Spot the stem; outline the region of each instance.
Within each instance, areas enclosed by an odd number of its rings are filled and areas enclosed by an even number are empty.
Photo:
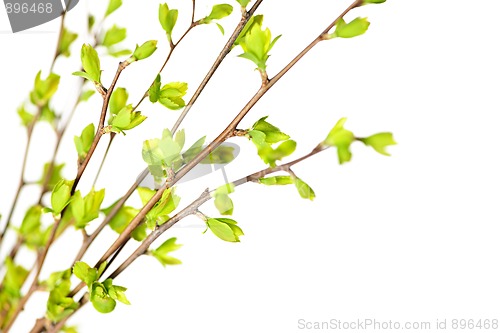
[[[116,135],[117,134],[113,132],[111,133],[110,134],[110,139],[104,155],[99,167],[99,168],[94,179],[93,186],[94,188],[99,177],[102,170],[104,164],[108,155],[112,142]]]

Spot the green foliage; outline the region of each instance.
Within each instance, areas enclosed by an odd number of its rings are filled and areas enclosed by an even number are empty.
[[[98,217],[100,211],[100,207],[103,201],[105,194],[105,189],[102,189],[96,192],[93,187],[90,192],[83,198],[80,191],[76,191],[72,198],[71,204],[70,205],[73,217],[75,218],[75,227],[79,229],[85,228],[87,224]]]
[[[215,198],[214,203],[215,207],[217,208],[221,215],[232,215],[234,207],[233,203],[229,196],[229,194],[234,192],[234,184],[230,183],[219,187],[211,194]]]
[[[90,267],[89,265],[84,262],[79,261],[74,264],[73,269],[73,274],[82,281],[89,287],[96,281],[97,281],[99,277],[98,270],[97,268]]]
[[[266,63],[269,57],[269,53],[276,42],[281,36],[272,39],[270,30],[267,27],[264,31],[261,23],[256,20],[254,20],[253,24],[245,34],[244,37],[239,40],[239,44],[245,52],[239,55],[239,56],[247,59],[255,63],[258,69],[262,72],[266,72]]]
[[[315,198],[315,194],[311,187],[306,183],[296,176],[294,179],[294,183],[299,193],[302,198],[311,200],[311,201]]]
[[[201,137],[203,138],[198,139],[195,143],[182,154],[182,158],[184,161],[184,163],[188,163],[197,155],[202,151],[204,142],[205,142],[206,137]]]
[[[262,26],[264,17],[263,15],[255,15],[250,18],[235,41],[233,45],[233,47],[240,45],[241,41],[244,40],[249,31],[251,31],[255,24],[256,25]]]
[[[149,254],[156,258],[163,266],[170,265],[177,265],[183,263],[178,259],[171,256],[170,257],[170,253],[177,250],[183,246],[176,243],[177,238],[174,237],[167,240],[161,245],[157,249],[149,251],[148,255]]]
[[[59,47],[58,53],[64,56],[69,57],[70,55],[70,48],[73,42],[77,39],[78,35],[78,34],[70,32],[65,26],[62,31],[60,44]]]
[[[53,166],[49,181],[47,183],[47,188],[48,190],[52,190],[53,188],[62,178],[61,172],[65,165],[64,163],[60,164],[57,164]],[[45,163],[43,169],[43,173],[41,179],[36,183],[41,184],[45,184],[48,175],[50,163]]]
[[[78,308],[78,303],[74,301],[72,297],[66,296],[70,293],[71,287],[71,283],[70,279],[71,275],[71,269],[69,269],[64,271],[52,273],[49,278],[44,284],[50,293],[47,303],[47,310],[46,315],[48,319],[54,322],[58,322],[71,314],[74,310]]]
[[[7,302],[12,303],[16,301],[22,297],[21,289],[29,274],[29,271],[20,265],[15,264],[10,257],[6,257],[5,262],[6,272],[3,281],[3,288],[0,293],[0,300]]]
[[[84,128],[80,136],[75,136],[74,139],[75,146],[77,151],[79,163],[83,161],[87,155],[89,151],[95,136],[95,127],[93,123],[91,123]]]
[[[141,124],[147,117],[143,116],[140,111],[133,111],[132,105],[127,105],[119,111],[116,115],[112,115],[108,122],[110,126],[110,131],[112,132],[125,134],[124,130],[129,130],[134,128]]]
[[[264,162],[272,167],[276,166],[276,162],[292,154],[296,148],[296,142],[292,140],[289,140],[289,136],[281,131],[279,128],[271,124],[266,121],[267,117],[263,117],[256,122],[248,132],[247,137],[252,140],[258,151],[258,154]],[[273,148],[273,144],[279,144],[276,148]]]
[[[176,169],[182,165],[183,159],[180,153],[181,153],[184,143],[184,139],[185,135],[183,130],[177,132],[174,140],[170,131],[165,128],[161,138],[157,138],[144,141],[143,145],[142,154],[143,159],[148,165],[149,170],[154,177],[156,182],[160,182],[163,178],[167,177],[167,171]]]
[[[26,213],[20,226],[17,230],[19,236],[23,239],[24,243],[28,248],[36,250],[45,244],[48,236],[48,230],[50,229],[43,230],[41,221],[42,213],[42,206],[36,205],[29,208]]]
[[[347,24],[342,18],[337,22],[335,31],[331,34],[328,35],[328,38],[334,38],[338,37],[343,38],[350,38],[358,36],[364,34],[367,30],[370,24],[366,18],[362,18],[358,17]]]
[[[111,229],[119,234],[121,234],[130,223],[134,217],[138,214],[139,210],[129,206],[122,206],[118,211],[116,215],[109,221],[108,225]],[[141,224],[132,231],[131,236],[135,241],[141,241],[145,239],[147,235],[146,230],[146,224]],[[102,210],[107,216],[116,203],[111,206],[107,208]]]
[[[129,95],[126,89],[124,88],[119,87],[115,89],[111,95],[109,103],[109,110],[112,115],[117,115],[127,104],[127,102]]]
[[[116,300],[128,305],[131,303],[128,300],[125,295],[126,288],[121,286],[117,286],[112,284],[112,279],[107,279],[102,283],[96,281],[92,284],[90,288],[90,300],[96,310],[102,313],[109,313],[113,311],[116,306]]]
[[[271,176],[273,177],[261,178],[259,179],[259,183],[270,186],[271,185],[285,185],[294,184],[294,179],[290,176]]]
[[[385,2],[387,0],[363,0],[363,5],[372,4],[380,4]]]
[[[200,24],[209,24],[213,22],[211,21],[223,19],[228,16],[232,13],[233,9],[232,5],[226,4],[216,4],[218,5],[214,5],[212,9],[210,14],[199,21]],[[218,27],[222,34],[224,34],[224,30],[222,26],[220,24],[216,23],[217,27]]]
[[[56,215],[62,212],[63,209],[69,204],[71,196],[71,191],[74,180],[70,180],[72,181],[61,179],[54,187],[51,198],[52,212]]]
[[[60,80],[60,76],[51,72],[46,79],[41,79],[41,71],[39,71],[35,79],[34,88],[30,94],[30,99],[33,104],[42,107],[46,105],[57,90],[59,85]]]
[[[246,8],[248,4],[249,4],[251,0],[235,0],[242,6],[240,7]]]
[[[151,40],[142,44],[141,46],[138,45],[137,44],[132,56],[134,62],[135,61],[136,61],[145,59],[151,56],[157,49],[157,41],[155,40]]]
[[[232,242],[238,242],[240,241],[239,237],[244,235],[242,229],[238,226],[236,221],[231,219],[225,218],[208,218],[206,221],[207,226],[216,236],[225,241]]]
[[[155,79],[155,80],[151,86],[148,91],[149,100],[153,103],[155,103],[159,100],[160,96],[161,88],[161,78],[160,74],[158,74]]]
[[[158,99],[161,104],[168,108],[172,110],[179,110],[185,106],[185,102],[183,99],[186,93],[188,88],[188,84],[184,82],[172,82],[167,84],[166,84],[161,88]]]
[[[215,149],[206,157],[199,163],[204,164],[226,164],[234,160],[235,156],[234,155],[234,147],[221,145]]]
[[[26,110],[24,106],[25,105],[23,105],[18,108],[17,112],[21,120],[21,122],[23,125],[23,126],[27,127],[31,126],[32,123],[34,119],[34,115]]]
[[[101,76],[100,60],[96,51],[90,44],[83,44],[81,50],[81,59],[82,65],[84,72],[78,71],[73,73],[73,75],[80,76],[87,79],[91,81],[95,84],[100,84]]]
[[[113,25],[110,29],[106,31],[105,35],[102,42],[102,45],[109,48],[110,47],[121,42],[121,41],[125,40],[127,34],[126,32],[126,28],[121,28],[115,25]]]
[[[95,90],[88,90],[86,91],[85,91],[81,94],[80,99],[81,102],[85,102],[89,100],[95,93]]]
[[[105,13],[105,17],[109,16],[111,14],[119,8],[122,4],[122,0],[110,0],[107,8]]]
[[[337,148],[339,163],[342,164],[351,160],[352,154],[350,150],[350,146],[355,140],[354,134],[350,131],[345,129],[344,125],[347,119],[348,118],[341,118],[334,127],[329,133],[327,137],[323,143],[328,146]]]
[[[393,137],[393,134],[388,132],[384,132],[382,133],[378,133],[370,136],[366,138],[359,138],[358,140],[362,142],[367,146],[371,146],[374,150],[383,155],[390,156],[390,154],[386,151],[386,147],[388,146],[397,144]]]
[[[173,28],[174,28],[177,21],[178,15],[178,10],[174,9],[169,9],[168,5],[169,4],[165,3],[164,4],[160,4],[159,9],[159,20],[162,27],[165,31],[168,39],[171,43],[172,39],[172,34]]]
[[[158,225],[165,223],[169,218],[168,214],[174,211],[180,202],[180,198],[174,194],[175,190],[174,188],[170,188],[164,191],[160,199],[146,215],[146,224],[148,228],[153,229]],[[143,205],[145,205],[153,196],[157,191],[148,188],[140,187],[137,190],[140,197]]]

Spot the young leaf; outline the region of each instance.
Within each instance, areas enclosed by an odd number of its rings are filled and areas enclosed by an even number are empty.
[[[73,181],[69,181],[67,180],[61,179],[54,187],[51,198],[52,209],[54,214],[59,214],[68,204],[70,200],[71,196],[71,189],[73,185]]]
[[[112,115],[116,115],[117,114],[126,106],[129,95],[126,89],[124,88],[119,87],[115,89],[114,90],[111,96],[109,104],[109,110]]]
[[[171,41],[171,37],[173,29],[175,26],[177,19],[178,15],[178,11],[174,9],[170,10],[166,2],[165,4],[160,4],[159,9],[159,20],[162,27],[165,31],[167,35],[168,40]]]
[[[95,90],[88,90],[86,91],[85,91],[81,94],[80,99],[81,102],[85,102],[89,100],[95,93]]]
[[[61,172],[65,165],[64,162],[63,164],[55,165],[53,166],[50,179],[47,183],[47,188],[50,190],[62,179]],[[41,184],[45,184],[49,169],[50,163],[45,163],[43,169],[43,173],[41,179],[36,183]]]
[[[109,295],[107,290],[103,284],[98,282],[94,282],[91,287],[90,300],[96,310],[101,313],[109,313],[113,311],[116,306],[116,301]]]
[[[244,38],[239,41],[239,45],[243,48],[244,53],[239,55],[239,56],[247,59],[255,63],[258,69],[265,72],[266,68],[266,63],[269,57],[269,53],[272,48],[280,36],[272,39],[270,30],[268,28],[262,31],[262,25],[254,21],[254,23],[250,30],[246,34]]]
[[[347,23],[341,18],[337,23],[335,31],[329,35],[329,38],[333,38],[337,37],[344,38],[350,38],[358,36],[364,34],[367,30],[370,24],[366,18],[362,18],[358,17],[351,21],[352,22]]]
[[[374,150],[383,155],[390,156],[390,154],[386,150],[386,146],[393,145],[397,144],[394,139],[392,133],[386,132],[382,133],[378,133],[370,136],[366,138],[359,138],[358,140],[363,142],[366,146],[371,146]]]
[[[82,66],[85,72],[76,72],[72,74],[74,75],[81,76],[88,79],[96,84],[96,83],[100,83],[101,76],[100,61],[97,53],[93,47],[89,44],[83,44],[81,51],[81,56]]]
[[[110,0],[110,1],[107,8],[105,13],[105,17],[109,16],[112,13],[118,9],[122,4],[122,0]]]
[[[233,220],[224,218],[220,218],[216,219],[212,218],[208,218],[206,222],[208,227],[216,236],[225,241],[232,242],[239,242],[239,236],[243,235],[242,231],[236,224],[237,222]]]
[[[226,4],[217,4],[219,5],[214,5],[210,14],[204,18],[200,20],[200,24],[208,24],[212,22],[214,20],[219,20],[228,16],[232,13],[233,9],[232,5]]]
[[[259,179],[259,183],[266,185],[285,185],[294,184],[294,181],[291,176],[272,176],[274,177],[262,178]]]
[[[265,142],[272,144],[286,140],[290,138],[288,135],[280,131],[280,129],[266,121],[268,117],[266,116],[261,118],[256,122],[252,125],[252,130],[256,130],[261,132],[265,134]]]
[[[76,136],[74,137],[74,141],[78,156],[79,161],[83,161],[87,155],[90,148],[94,139],[95,133],[95,127],[93,123],[90,124],[84,128],[80,136]]]
[[[217,188],[212,195],[215,198],[214,203],[221,215],[232,215],[234,207],[233,203],[228,194],[233,193],[234,191],[234,184],[230,183],[224,185]]]
[[[240,45],[240,42],[245,39],[246,36],[249,31],[251,31],[254,25],[258,25],[262,26],[263,22],[263,15],[257,15],[251,17],[235,41],[233,45],[233,47]]]
[[[124,304],[129,305],[131,304],[129,300],[127,298],[124,292],[128,289],[127,288],[120,286],[114,285],[112,285],[108,287],[108,292],[111,298],[115,300],[117,300]],[[111,279],[107,279],[105,282],[106,284],[106,281],[112,281]]]
[[[182,263],[180,260],[169,255],[171,251],[172,252],[177,250],[183,246],[176,243],[177,238],[174,237],[167,240],[155,250],[150,250],[149,254],[156,258],[163,266],[170,265],[177,265]]]
[[[73,269],[73,274],[82,281],[90,288],[95,281],[97,281],[98,277],[98,272],[96,268],[92,268],[87,264],[84,262],[79,261],[74,264]]]
[[[126,37],[126,28],[119,28],[118,26],[114,25],[110,28],[110,29],[106,31],[104,38],[102,42],[102,45],[109,48],[109,47],[119,43],[119,42],[123,41]]]
[[[140,46],[136,45],[136,47],[132,56],[135,60],[141,60],[145,59],[149,57],[156,51],[157,47],[157,41],[155,40],[151,40],[144,43]]]
[[[161,77],[159,73],[155,79],[155,80],[151,86],[148,91],[149,99],[152,103],[156,103],[159,99],[160,98],[161,86]]]
[[[28,127],[30,126],[34,119],[34,115],[27,111],[24,106],[22,106],[18,108],[17,112],[20,118],[23,125],[23,126]]]
[[[344,125],[347,119],[345,118],[341,118],[334,127],[329,133],[327,137],[323,143],[328,146],[333,146],[337,147],[337,151],[338,155],[339,163],[342,164],[351,160],[352,155],[350,151],[350,146],[355,140],[354,134],[350,131],[345,129]]]
[[[203,138],[198,139],[193,145],[182,154],[182,159],[183,159],[185,163],[189,163],[196,155],[202,151],[204,142],[205,142],[206,137],[201,137]]]
[[[311,187],[299,178],[295,178],[294,181],[296,187],[299,193],[302,198],[311,200],[311,201],[315,198],[315,194]]]
[[[235,0],[242,6],[240,7],[246,8],[248,4],[251,0]]]
[[[188,84],[184,82],[172,82],[164,85],[161,89],[159,98],[159,102],[163,105],[172,110],[178,110],[185,106],[185,102],[182,98],[186,93],[188,88]]]
[[[140,111],[132,112],[132,106],[130,105],[125,107],[116,115],[109,119],[109,123],[112,127],[111,131],[126,134],[122,131],[132,129],[141,124],[147,117],[143,116]]]
[[[79,34],[73,33],[70,31],[65,27],[64,26],[62,33],[58,53],[64,56],[69,57],[70,55],[70,48],[73,42],[77,39],[78,35]]]
[[[372,4],[380,4],[385,2],[387,0],[363,0],[363,5]]]
[[[41,71],[39,71],[35,79],[34,88],[30,95],[30,99],[32,103],[41,107],[46,105],[52,96],[54,95],[58,88],[60,80],[60,76],[54,73],[50,73],[45,80],[41,79]]]

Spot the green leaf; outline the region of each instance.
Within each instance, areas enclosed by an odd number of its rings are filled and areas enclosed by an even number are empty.
[[[89,100],[95,93],[95,90],[88,90],[86,91],[85,91],[81,94],[80,99],[81,102],[85,102]]]
[[[354,134],[350,131],[345,129],[344,125],[347,119],[348,118],[341,118],[334,127],[329,133],[327,137],[323,142],[325,145],[333,147],[333,146],[337,147],[337,151],[338,155],[339,163],[342,164],[351,160],[352,155],[350,151],[350,146],[355,140]]]
[[[18,114],[21,119],[23,126],[28,127],[30,126],[34,119],[34,115],[27,111],[24,106],[19,107],[17,111]]]
[[[205,142],[206,137],[201,137],[203,138],[198,139],[193,145],[182,154],[182,157],[185,163],[189,163],[192,159],[202,151],[204,142]]]
[[[367,30],[370,24],[366,18],[362,18],[358,17],[351,21],[352,22],[347,23],[341,18],[337,23],[335,31],[329,35],[329,38],[333,38],[337,37],[344,38],[350,38],[358,36],[364,34]]]
[[[113,311],[116,306],[116,301],[109,295],[107,290],[103,284],[98,282],[94,282],[91,287],[90,300],[96,310],[101,313],[109,313]]]
[[[126,89],[124,88],[119,87],[119,88],[114,89],[109,102],[109,110],[112,115],[116,115],[117,114],[127,105],[127,100],[128,102],[129,95]]]
[[[235,158],[234,152],[235,148],[230,146],[227,146],[221,145],[215,149],[206,157],[199,163],[204,164],[225,164],[230,162],[234,160]]]
[[[29,208],[26,213],[19,229],[19,234],[25,238],[30,236],[30,234],[37,233],[40,231],[42,211],[42,207],[40,205],[36,205]]]
[[[214,20],[219,20],[228,16],[232,13],[233,9],[232,5],[226,4],[217,4],[219,5],[214,5],[210,14],[204,18],[200,20],[200,24],[208,24],[212,22]]]
[[[216,219],[212,218],[208,218],[206,222],[208,227],[216,236],[225,241],[232,242],[239,242],[239,236],[243,235],[243,231],[237,226],[237,222],[231,219],[225,218],[218,218]]]
[[[122,233],[136,215],[138,214],[139,210],[129,206],[125,206],[120,208],[117,214],[110,220],[109,224],[110,228],[119,234]],[[137,241],[141,241],[145,239],[147,235],[146,232],[146,228],[145,224],[140,224],[131,234],[132,238]],[[106,210],[103,211],[108,214],[113,205]]]
[[[90,288],[95,281],[97,281],[98,277],[98,272],[96,268],[93,268],[84,262],[79,261],[74,264],[73,269],[73,274],[82,281]]]
[[[70,205],[73,215],[75,219],[75,228],[85,228],[87,224],[95,219],[99,216],[100,208],[104,198],[105,194],[105,188],[98,191],[96,191],[93,187],[90,192],[83,199],[81,196],[80,191],[77,191],[73,197],[72,201]]]
[[[77,327],[75,326],[63,326],[61,330],[62,332],[67,333],[78,333]]]
[[[115,57],[130,56],[132,53],[132,51],[128,49],[125,49],[116,51],[112,49],[108,49],[108,54],[113,57]]]
[[[188,84],[184,82],[173,82],[166,84],[162,87],[160,91],[159,102],[166,107],[172,110],[178,110],[185,106],[185,102],[182,98],[186,93],[188,88]]]
[[[91,32],[93,27],[95,23],[95,16],[91,14],[89,14],[87,18],[88,30],[88,32]]]
[[[129,300],[127,298],[124,292],[128,289],[127,288],[120,286],[114,285],[110,285],[112,286],[108,287],[108,292],[111,298],[115,300],[117,300],[124,304],[129,305],[131,304]],[[109,281],[113,281],[110,279],[108,279],[104,282]]]
[[[57,215],[68,205],[71,197],[71,191],[73,184],[73,180],[69,181],[67,180],[61,179],[54,187],[51,198],[51,202],[53,213]]]
[[[80,162],[84,160],[88,153],[93,142],[95,135],[95,127],[93,123],[91,123],[84,128],[80,136],[75,136],[74,141],[78,156]]]
[[[106,31],[104,38],[102,42],[102,45],[109,48],[109,47],[119,43],[119,42],[123,41],[126,37],[126,28],[121,28],[115,25],[113,25],[110,29]]]
[[[155,79],[155,80],[151,86],[148,91],[149,99],[152,103],[156,103],[159,99],[160,98],[161,86],[161,77],[159,73]]]
[[[241,7],[246,8],[248,4],[248,2],[249,4],[251,0],[236,0],[241,6]]]
[[[299,193],[302,198],[311,200],[311,201],[315,198],[315,194],[311,187],[299,178],[295,178],[294,181],[296,187]]]
[[[238,55],[249,60],[250,60],[256,64],[258,69],[262,71],[266,71],[266,63],[269,57],[269,53],[272,48],[280,36],[272,39],[270,30],[268,29],[263,30],[262,25],[255,20],[252,26],[246,33],[245,37],[240,40],[239,43],[245,53]]]
[[[372,4],[380,4],[385,2],[387,0],[363,0],[363,5]]]
[[[386,147],[388,146],[397,144],[393,137],[392,133],[386,132],[378,133],[370,136],[366,138],[360,138],[359,141],[362,141],[365,145],[370,146],[379,153],[383,155],[390,156],[390,154],[386,151]]]
[[[78,35],[79,34],[73,33],[70,31],[65,27],[64,27],[62,32],[61,39],[59,46],[59,48],[58,53],[64,56],[69,57],[70,55],[70,48],[73,42],[77,39]]]
[[[140,46],[136,45],[136,47],[134,51],[133,56],[136,60],[142,60],[147,58],[151,56],[157,49],[157,41],[155,40],[151,40],[144,43]]]
[[[52,190],[55,185],[62,179],[61,172],[65,165],[66,164],[62,163],[64,164],[54,165],[51,175],[50,179],[47,183],[48,190]],[[40,184],[44,184],[48,175],[48,174],[50,163],[45,163],[43,169],[43,173],[41,179],[36,183]]]
[[[224,28],[218,23],[216,23],[216,25],[222,34],[223,36],[225,33]]]
[[[172,252],[177,250],[183,246],[176,243],[177,238],[174,237],[167,240],[155,250],[150,251],[149,254],[156,258],[163,266],[170,265],[177,265],[182,263],[180,260],[169,255],[171,251]]]
[[[167,35],[168,40],[171,41],[171,37],[173,29],[175,26],[177,19],[178,15],[178,11],[174,9],[171,10],[165,2],[164,4],[160,4],[159,11],[159,20],[162,27],[165,31]]]
[[[233,213],[234,207],[233,203],[231,199],[228,195],[217,195],[215,198],[214,203],[221,215],[232,215]]]
[[[165,223],[169,218],[168,214],[175,210],[178,205],[180,201],[180,198],[174,194],[174,188],[170,188],[163,192],[162,196],[160,199],[146,215],[146,221],[149,228],[152,229],[158,225]],[[138,188],[138,190],[144,205],[145,205],[156,191],[157,190],[151,190],[144,188]]]
[[[294,184],[294,179],[290,176],[272,176],[274,177],[262,178],[259,179],[259,183],[266,185],[285,185]]]
[[[290,138],[288,135],[280,131],[280,129],[265,120],[269,117],[267,116],[261,118],[256,122],[252,125],[252,130],[256,130],[261,132],[266,135],[265,141],[272,144],[286,140]]]
[[[81,55],[82,66],[85,72],[76,72],[72,74],[80,76],[87,78],[95,83],[100,83],[101,76],[100,61],[97,53],[95,49],[89,44],[82,44]]]
[[[143,116],[140,111],[132,112],[132,106],[130,105],[125,107],[116,115],[109,119],[109,123],[113,128],[119,132],[123,132],[125,130],[129,130],[134,128],[141,124],[147,117]]]
[[[252,30],[253,26],[256,25],[262,26],[263,22],[263,15],[257,15],[251,17],[235,41],[233,45],[233,47],[240,45],[241,41],[244,40],[248,32]]]
[[[107,8],[105,13],[105,17],[109,16],[112,13],[118,9],[122,4],[122,0],[110,0],[110,1]]]
[[[19,300],[22,296],[21,289],[29,275],[29,271],[22,266],[14,263],[10,257],[6,257],[5,262],[6,271],[3,280],[3,288],[2,293],[8,293],[10,300]]]
[[[52,73],[49,74],[45,80],[41,79],[41,71],[39,71],[36,76],[34,84],[34,88],[30,94],[30,99],[32,103],[36,105],[41,107],[46,105],[57,90],[59,85],[60,80],[60,76],[56,74]]]

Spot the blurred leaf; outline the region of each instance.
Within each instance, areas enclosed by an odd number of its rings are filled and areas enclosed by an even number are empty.
[[[285,185],[294,184],[294,181],[291,176],[272,176],[274,177],[262,178],[259,179],[259,183],[266,185]]]
[[[295,178],[294,181],[296,187],[299,193],[302,198],[311,200],[311,201],[315,198],[315,194],[311,187],[299,178]]]
[[[337,147],[338,158],[340,164],[350,161],[352,156],[350,149],[350,145],[355,141],[355,135],[350,131],[345,129],[344,125],[347,119],[348,118],[341,118],[334,127],[329,133],[327,137],[323,143],[328,146],[334,147],[333,146]]]
[[[386,132],[378,133],[370,136],[366,138],[360,138],[359,141],[362,141],[365,145],[370,146],[379,153],[383,155],[390,156],[390,154],[386,151],[386,147],[388,146],[397,144],[394,139],[392,133]]]
[[[78,156],[80,162],[84,160],[88,153],[93,142],[95,135],[95,127],[93,123],[91,123],[84,128],[80,136],[75,136],[74,141]]]
[[[112,13],[118,9],[122,4],[122,0],[110,0],[107,8],[105,13],[105,17],[109,16]]]
[[[251,0],[236,0],[241,6],[241,7],[246,8],[248,4],[248,2],[249,4]]]
[[[95,90],[88,90],[86,91],[85,91],[81,94],[80,99],[81,102],[85,102],[89,100],[95,93]]]
[[[124,40],[125,40],[127,34],[126,32],[126,28],[121,28],[115,25],[113,25],[110,29],[106,31],[105,35],[102,42],[102,45],[109,48],[109,47],[119,43]]]
[[[52,193],[51,200],[52,209],[54,214],[59,214],[68,204],[71,197],[71,191],[73,184],[73,180],[70,181],[62,179],[54,186]]]
[[[27,111],[24,106],[22,106],[18,108],[17,112],[19,116],[21,119],[22,124],[26,127],[29,127],[32,123],[34,119],[34,115]]]
[[[172,252],[177,250],[183,246],[176,243],[177,238],[174,237],[167,240],[155,250],[150,251],[150,255],[156,258],[163,266],[170,265],[175,265],[183,263],[180,260],[169,255],[171,251]]]
[[[58,165],[54,165],[51,175],[50,179],[47,184],[48,190],[52,190],[55,185],[62,179],[61,172],[65,165],[64,163]],[[38,184],[44,184],[48,175],[48,174],[50,163],[45,163],[43,169],[43,174],[41,178],[38,182]]]
[[[69,57],[70,55],[70,48],[73,42],[77,39],[78,35],[79,34],[73,33],[70,31],[65,27],[63,27],[58,53],[64,56]]]
[[[200,24],[208,24],[212,22],[214,20],[219,20],[228,16],[232,13],[233,9],[232,5],[226,4],[217,4],[219,5],[214,5],[210,14],[204,18],[200,20]]]
[[[60,76],[56,74],[52,73],[49,74],[45,80],[41,79],[41,71],[39,71],[35,79],[34,88],[30,95],[30,99],[32,103],[38,106],[45,106],[56,92],[58,88],[60,80]]]

